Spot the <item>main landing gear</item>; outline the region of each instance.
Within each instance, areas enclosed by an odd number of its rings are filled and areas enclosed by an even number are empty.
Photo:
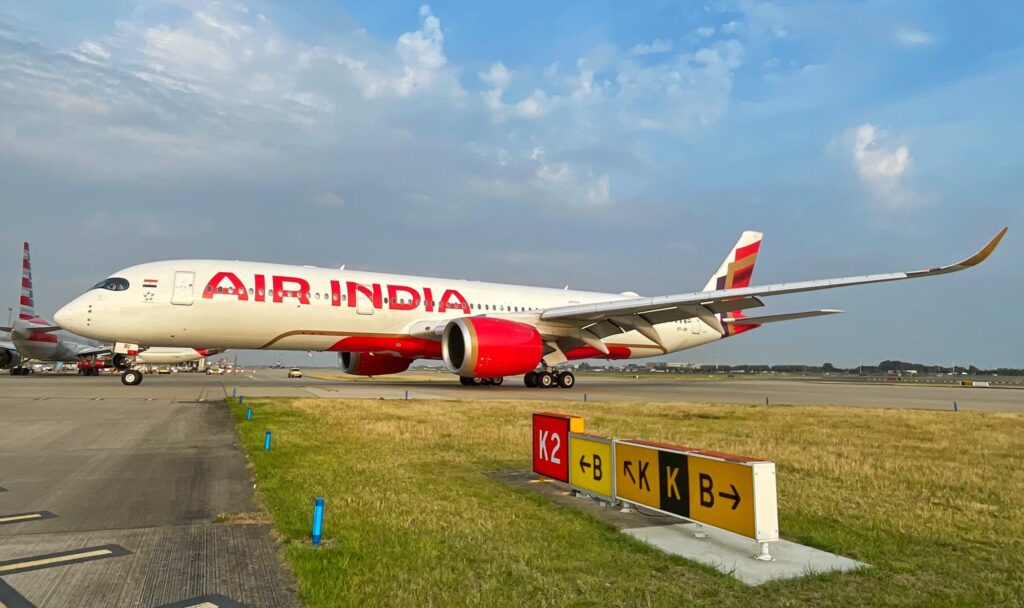
[[[130,385],[132,386],[141,384],[144,375],[139,371],[130,369],[122,373],[121,380],[124,385]]]
[[[28,367],[22,367],[12,367],[9,371],[10,375],[28,375],[32,373],[32,369]]]
[[[528,372],[524,378],[524,385],[531,388],[548,388],[557,387],[569,389],[575,386],[575,376],[571,371],[555,372],[545,370]]]
[[[485,378],[471,377],[460,377],[460,384],[467,386],[484,386],[491,385],[498,386],[502,384],[505,378],[501,377]]]

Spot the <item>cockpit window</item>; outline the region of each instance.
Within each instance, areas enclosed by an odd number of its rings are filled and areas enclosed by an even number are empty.
[[[129,287],[129,283],[125,278],[112,277],[103,280],[95,285],[93,289],[105,289],[111,291],[126,291]]]

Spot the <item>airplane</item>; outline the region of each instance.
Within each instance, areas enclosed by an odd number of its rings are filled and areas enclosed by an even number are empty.
[[[57,334],[63,328],[35,315],[30,249],[30,244],[25,241],[23,251],[20,305],[18,318],[8,326],[0,326],[0,331],[9,332],[9,339],[0,341],[0,369],[8,369],[11,375],[26,375],[31,373],[30,361],[51,362],[73,362],[79,364],[79,373],[83,375],[99,375],[99,371],[107,366],[103,356],[112,354],[111,363],[119,370],[127,370],[131,361],[123,355],[113,353],[112,348],[74,341]],[[223,351],[212,349],[173,348],[154,348],[143,351],[136,357],[135,362],[150,364],[177,363],[195,360]]]
[[[1003,228],[981,250],[959,263],[917,271],[754,286],[750,282],[763,234],[746,230],[702,291],[653,297],[524,286],[251,262],[211,260],[173,260],[141,264],[118,271],[60,309],[54,318],[64,328],[132,350],[139,344],[174,346],[201,343],[220,348],[338,352],[340,366],[348,374],[374,376],[404,372],[416,359],[437,359],[465,385],[501,384],[505,376],[523,375],[527,387],[574,387],[573,372],[556,369],[568,361],[591,358],[626,359],[663,355],[736,336],[766,324],[840,313],[828,309],[749,317],[746,311],[762,306],[764,297],[840,287],[943,275],[975,266],[990,256],[1008,229]],[[128,369],[121,377],[125,385],[140,384],[142,375]]]

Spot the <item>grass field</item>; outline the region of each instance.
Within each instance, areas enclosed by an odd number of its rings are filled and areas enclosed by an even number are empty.
[[[229,400],[256,479],[261,503],[274,520],[286,561],[298,577],[300,599],[308,606],[755,606],[1024,606],[1024,415],[829,408],[652,404],[486,402],[251,399],[254,421],[245,422],[244,408]],[[782,536],[867,562],[874,567],[853,573],[820,575],[751,588],[713,570],[651,549],[591,517],[489,479],[487,471],[530,468],[530,413],[547,409],[585,415],[588,431],[621,437],[648,438],[767,458],[777,462]],[[314,548],[308,543],[313,496],[326,497],[325,546]],[[273,430],[273,451],[262,451],[265,429]]]

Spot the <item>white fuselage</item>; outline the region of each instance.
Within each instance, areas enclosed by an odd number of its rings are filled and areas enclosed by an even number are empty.
[[[177,364],[195,361],[223,351],[214,349],[198,351],[191,348],[174,347],[170,348],[166,347],[153,347],[139,353],[134,360],[138,363],[143,364],[159,365],[162,364]]]
[[[468,316],[498,317],[533,325],[546,335],[569,335],[570,328],[540,321],[540,312],[546,308],[622,299],[623,295],[480,282],[261,263],[206,260],[181,260],[150,263],[129,267],[111,276],[124,280],[116,291],[96,287],[59,310],[56,321],[63,327],[92,338],[151,346],[194,346],[228,348],[334,351],[381,350],[415,358],[438,358],[430,343],[439,341],[441,327],[451,319]],[[663,348],[633,330],[605,340],[614,358],[648,357],[689,348],[719,339],[721,335],[697,319],[656,325]]]

